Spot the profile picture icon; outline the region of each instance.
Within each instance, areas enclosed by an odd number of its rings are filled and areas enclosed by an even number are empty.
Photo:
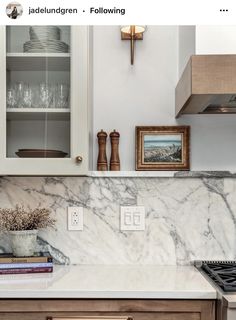
[[[8,4],[6,8],[6,12],[7,16],[11,19],[17,19],[22,16],[23,12],[23,8],[21,4],[17,2],[12,2]]]

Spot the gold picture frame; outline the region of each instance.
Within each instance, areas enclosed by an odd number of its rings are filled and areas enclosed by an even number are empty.
[[[136,126],[136,170],[142,170],[140,171],[151,170],[157,171],[160,170],[190,170],[190,126]]]

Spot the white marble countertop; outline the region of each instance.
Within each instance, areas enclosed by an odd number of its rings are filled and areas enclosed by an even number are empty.
[[[198,271],[193,266],[101,266],[84,265],[80,266],[55,266],[53,274],[0,275],[0,298],[99,298],[112,298],[117,299],[121,298],[136,299],[216,299],[216,291]]]

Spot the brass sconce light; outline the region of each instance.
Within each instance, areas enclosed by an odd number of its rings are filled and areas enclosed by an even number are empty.
[[[131,26],[121,26],[121,39],[124,40],[130,40],[131,50],[131,65],[133,65],[134,61],[134,44],[135,40],[143,40],[143,34],[146,28],[143,26],[129,25]]]

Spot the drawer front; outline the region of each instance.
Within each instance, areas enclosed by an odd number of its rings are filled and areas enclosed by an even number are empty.
[[[31,299],[26,300],[22,299],[0,300],[0,320],[215,320],[215,300],[156,300],[136,300],[132,299],[108,300],[86,299],[82,300],[74,299]]]
[[[93,315],[85,317],[80,314],[72,312],[48,313],[40,312],[35,313],[0,313],[0,319],[3,320],[201,320],[201,314],[198,312],[170,312],[146,313],[130,314],[125,316],[121,316],[117,317],[116,315],[112,316],[99,316]]]

